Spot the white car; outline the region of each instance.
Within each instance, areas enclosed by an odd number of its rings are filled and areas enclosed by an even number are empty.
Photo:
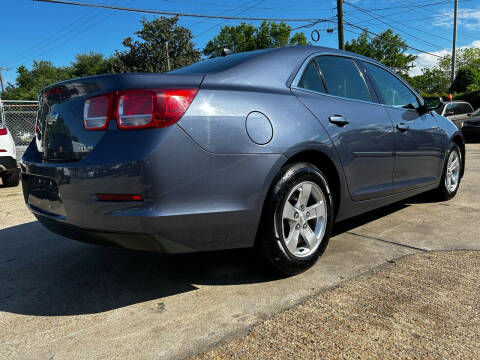
[[[0,176],[3,182],[3,186],[8,187],[18,186],[19,182],[19,173],[16,158],[16,150],[14,141],[12,136],[5,124],[6,123],[0,121]]]

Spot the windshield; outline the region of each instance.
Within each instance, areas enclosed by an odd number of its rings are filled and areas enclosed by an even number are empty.
[[[440,115],[442,115],[443,110],[445,105],[443,104],[440,105],[440,106],[433,110],[436,112]]]
[[[473,116],[480,116],[480,108],[479,108],[473,112],[472,115]]]

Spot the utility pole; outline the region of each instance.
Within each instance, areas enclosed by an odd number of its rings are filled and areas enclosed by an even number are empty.
[[[4,70],[8,70],[9,69],[0,67],[0,81],[1,91],[3,92],[5,91],[4,86],[2,75],[2,71]]]
[[[337,11],[338,31],[338,37],[339,49],[344,50],[344,37],[343,16],[343,0],[337,0]]]
[[[453,84],[455,76],[455,72],[456,52],[456,46],[457,26],[457,16],[458,4],[458,0],[454,0],[454,15],[453,36],[452,56],[451,67],[451,84]]]
[[[169,53],[168,48],[168,41],[165,42],[166,51],[167,65],[168,71],[170,71]]]

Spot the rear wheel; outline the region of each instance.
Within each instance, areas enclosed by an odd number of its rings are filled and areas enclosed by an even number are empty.
[[[4,187],[14,187],[19,185],[19,173],[18,169],[16,169],[11,172],[6,174],[1,175]]]
[[[449,150],[446,162],[445,162],[442,176],[441,181],[438,188],[435,190],[435,194],[438,200],[449,200],[455,196],[458,190],[460,183],[463,163],[460,149],[456,144],[452,144]]]
[[[262,219],[261,230],[259,234],[258,244],[271,265],[277,270],[286,275],[292,275],[304,271],[314,264],[323,253],[327,246],[333,222],[333,200],[326,178],[319,169],[308,163],[296,163],[283,169],[267,199]]]

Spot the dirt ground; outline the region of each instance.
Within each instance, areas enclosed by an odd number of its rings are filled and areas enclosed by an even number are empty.
[[[27,209],[24,203],[23,195],[21,185],[16,187],[10,188],[5,188],[0,185],[0,229],[19,224],[35,220],[35,218]]]
[[[310,299],[301,305],[279,314],[256,326],[245,336],[216,347],[201,355],[192,357],[196,360],[205,359],[365,359],[369,358],[392,359],[480,359],[480,289],[478,282],[480,275],[480,251],[442,251],[408,256],[380,267],[369,273],[353,279]]]

